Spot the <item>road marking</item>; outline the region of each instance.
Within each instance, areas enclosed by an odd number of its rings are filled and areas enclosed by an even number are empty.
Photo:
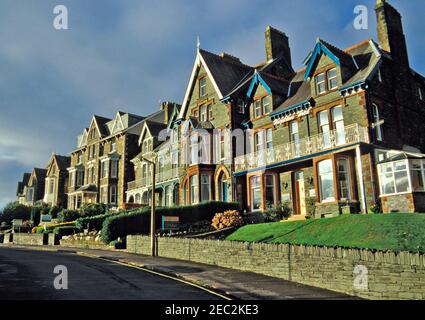
[[[169,279],[189,285],[207,292],[220,298],[228,301],[232,300],[231,298],[204,287],[188,281],[175,277],[162,273],[152,270],[148,269],[145,267],[140,266],[132,264],[100,257],[97,256],[84,253],[83,256],[87,256],[88,257],[97,259],[114,263],[128,267],[134,268],[139,270],[159,276],[165,278]],[[77,254],[81,255],[81,252],[77,253]]]

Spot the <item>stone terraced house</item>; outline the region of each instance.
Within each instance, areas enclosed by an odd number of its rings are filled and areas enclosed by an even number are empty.
[[[143,117],[123,112],[118,112],[113,120],[98,116],[93,117],[89,128],[84,130],[78,138],[77,147],[71,154],[71,164],[68,170],[69,176],[68,181],[68,209],[79,209],[83,203],[101,203],[106,204],[113,209],[125,209],[127,182],[132,180],[134,176],[134,171],[130,161],[137,153],[137,144],[143,119]]]
[[[286,34],[269,26],[265,33],[266,61],[254,66],[245,65],[239,58],[226,53],[214,54],[198,47],[193,67],[182,104],[167,102],[161,104],[159,111],[145,117],[119,112],[113,120],[94,115],[89,127],[79,136],[77,148],[71,153],[68,183],[68,208],[76,209],[85,203],[104,203],[116,209],[150,204],[152,196],[152,160],[156,167],[155,190],[156,204],[162,206],[191,205],[212,200],[240,202],[245,212],[265,211],[268,207],[284,204],[291,208],[296,219],[328,217],[342,213],[366,213],[379,203],[384,212],[425,212],[425,78],[410,67],[401,14],[385,0],[376,0],[378,41],[369,39],[343,50],[319,37],[299,70],[294,70],[289,40]],[[18,199],[27,199],[29,184],[24,181],[18,185]]]
[[[142,159],[149,153],[158,155],[157,172],[172,172],[165,180],[170,183],[157,188],[158,203],[164,205],[188,205],[210,200],[239,201],[248,212],[265,211],[269,205],[288,204],[297,218],[330,216],[344,212],[350,213],[367,212],[379,202],[385,212],[397,211],[408,212],[425,210],[425,161],[424,148],[425,104],[424,99],[425,79],[410,67],[401,17],[397,10],[385,1],[379,0],[376,5],[378,25],[378,42],[369,39],[343,50],[319,38],[304,62],[305,66],[299,70],[293,70],[289,39],[284,33],[271,27],[266,29],[266,62],[253,67],[245,65],[237,58],[225,53],[217,55],[198,48],[193,69],[183,103],[177,117],[170,113],[169,121],[146,122],[139,142],[143,152],[132,161],[139,169],[138,179],[128,188],[138,192],[129,194],[132,202],[149,204],[149,164]],[[169,138],[165,142],[157,136],[165,130]],[[163,145],[166,151],[160,151]]]
[[[20,199],[20,203],[29,206],[33,206],[43,201],[45,185],[45,181],[47,170],[40,168],[34,168],[31,173],[29,177],[26,173],[24,176],[22,186],[22,195]]]
[[[17,191],[17,202],[20,204],[25,204],[26,202],[26,188],[28,184],[28,182],[31,176],[31,173],[24,173],[22,180],[23,181],[18,182]]]
[[[67,197],[68,177],[68,173],[67,169],[70,165],[71,161],[71,157],[57,155],[53,153],[46,168],[47,171],[45,181],[45,188],[43,202],[51,206],[56,206],[66,208],[67,206]]]

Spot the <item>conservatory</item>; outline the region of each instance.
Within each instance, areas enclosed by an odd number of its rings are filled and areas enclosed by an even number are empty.
[[[378,163],[378,173],[379,179],[381,200],[383,212],[425,212],[425,154],[398,151],[389,153],[385,160]]]

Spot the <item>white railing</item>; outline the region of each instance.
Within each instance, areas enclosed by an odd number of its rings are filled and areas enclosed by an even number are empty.
[[[156,183],[160,183],[175,179],[179,177],[178,168],[174,168],[176,169],[172,169],[163,171],[157,171],[156,174],[156,180],[155,178]],[[130,182],[128,183],[127,188],[128,191],[140,188],[152,186],[152,182],[151,171],[148,172],[148,177]]]
[[[369,143],[368,128],[356,124],[345,127],[344,130],[335,130],[328,132],[301,139],[297,142],[291,142],[276,146],[271,149],[267,149],[241,156],[235,158],[235,168],[236,172],[239,172],[262,167],[280,162],[298,158],[343,146],[362,142],[365,143]]]

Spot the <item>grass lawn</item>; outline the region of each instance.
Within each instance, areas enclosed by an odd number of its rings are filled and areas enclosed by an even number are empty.
[[[249,225],[241,228],[229,236],[227,240],[235,241],[277,243],[284,243],[335,247],[364,248],[382,250],[420,252],[425,253],[425,214],[418,214],[395,213],[382,215],[375,214],[367,215],[343,215],[335,218],[312,220]]]

